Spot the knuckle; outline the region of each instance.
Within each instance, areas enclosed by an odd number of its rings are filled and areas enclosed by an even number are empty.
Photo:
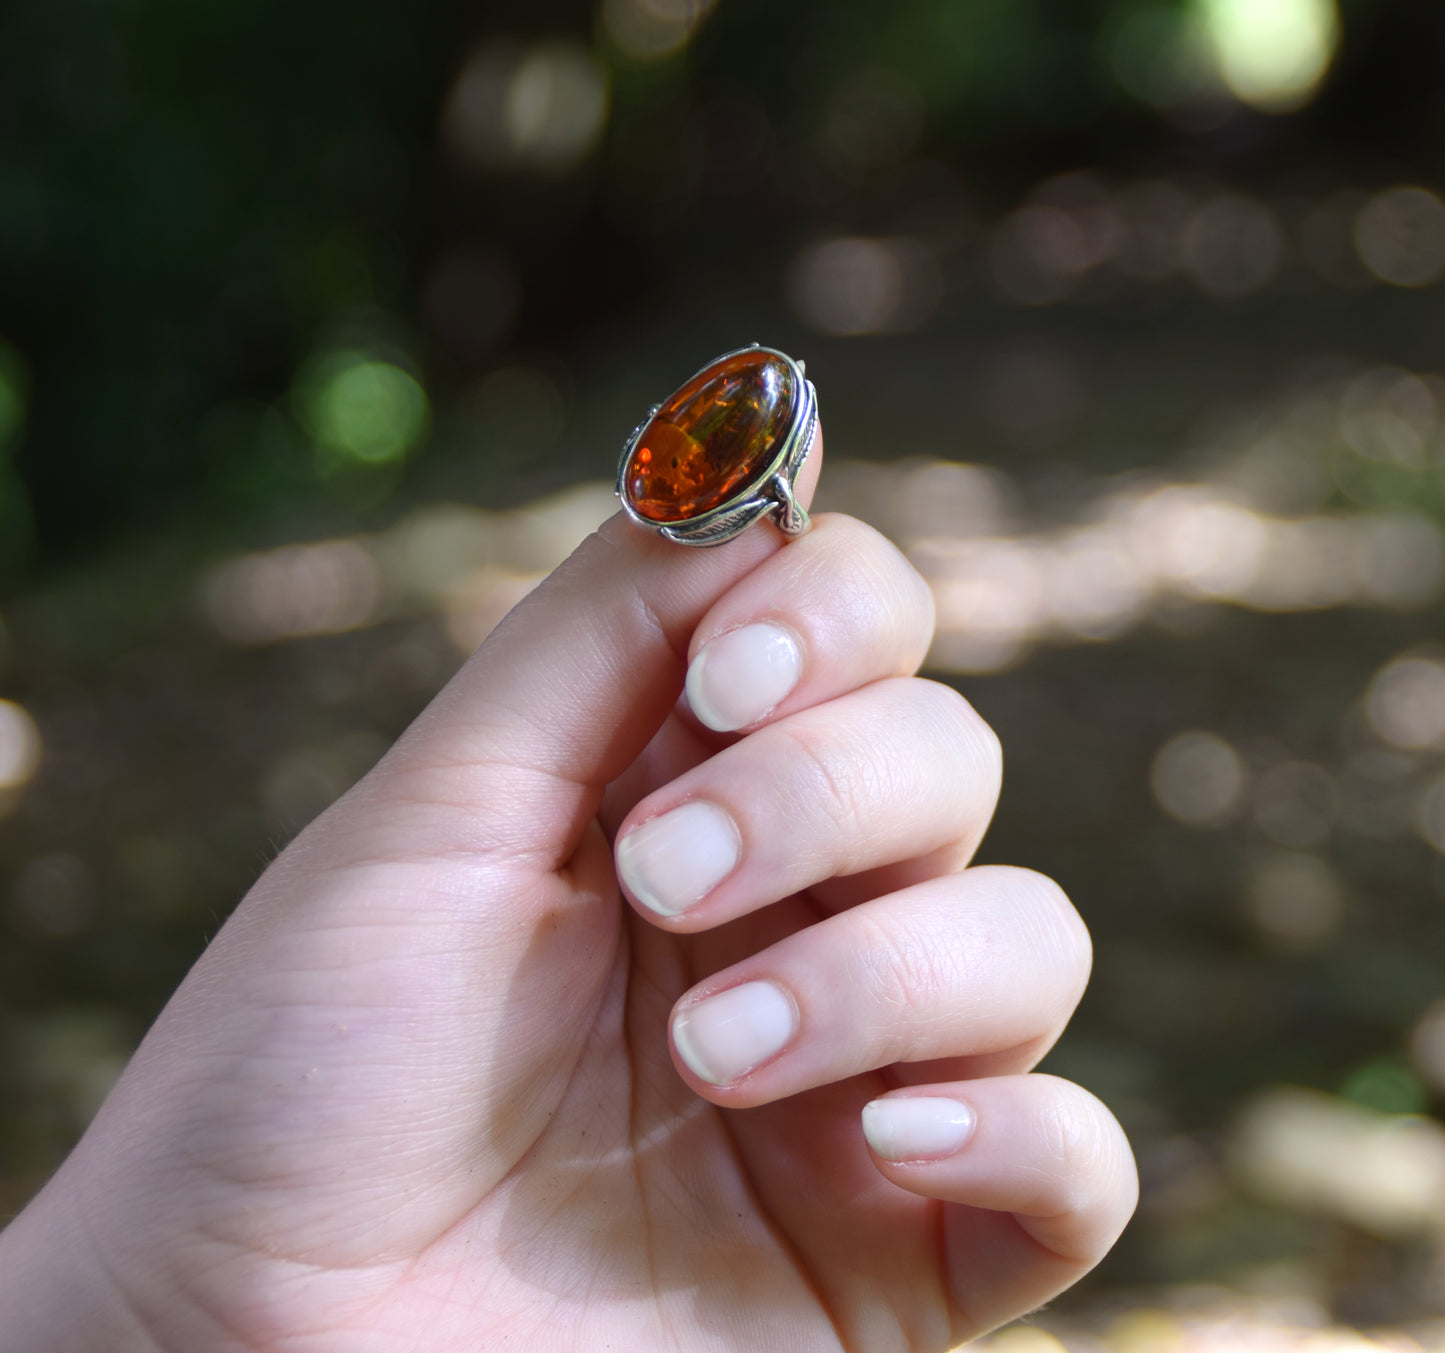
[[[840,515],[824,518],[822,531],[815,529],[815,548],[797,556],[798,581],[807,585],[809,590],[828,598],[830,609],[869,618],[883,613],[878,594],[881,589],[890,594],[893,590],[886,562],[891,543],[872,527],[855,518]]]
[[[865,552],[873,553],[885,546],[891,547],[891,543],[879,530],[856,516],[841,512],[821,514],[815,518],[818,528],[817,535],[825,539],[828,546],[840,559],[847,561],[856,559]]]
[[[939,992],[960,987],[958,955],[952,945],[930,942],[938,937],[920,937],[907,925],[885,924],[864,909],[854,914],[859,933],[853,950],[860,990],[868,992],[870,1003],[884,1016],[880,1028],[886,1036],[889,1028],[914,1030],[917,1021],[937,1014]]]
[[[806,815],[821,813],[832,830],[841,833],[856,833],[865,817],[863,784],[868,774],[863,763],[843,753],[831,739],[802,725],[775,725],[775,733],[786,742],[796,792],[804,802],[800,805]]]
[[[871,631],[882,625],[892,633],[896,673],[912,672],[923,659],[932,640],[935,612],[932,590],[897,545],[873,527],[853,517],[828,516],[825,547],[806,562],[813,581],[821,585],[832,609],[854,618],[854,627]]]

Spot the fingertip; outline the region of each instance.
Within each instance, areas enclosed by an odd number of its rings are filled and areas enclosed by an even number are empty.
[[[973,1135],[978,1117],[971,1106],[956,1096],[909,1095],[879,1098],[865,1105],[861,1117],[863,1132],[870,1148],[881,1160],[894,1164],[941,1159],[964,1148]]]
[[[774,619],[744,625],[710,639],[691,659],[684,691],[690,710],[701,723],[715,732],[736,732],[763,720],[791,693],[804,672],[804,644],[796,631]]]
[[[1026,1233],[1056,1256],[1082,1269],[1098,1262],[1125,1228],[1138,1200],[1137,1172],[1124,1132],[1106,1106],[1086,1090],[1060,1078],[1036,1073],[976,1080],[960,1085],[913,1087],[881,1098],[865,1108],[863,1131],[883,1173],[908,1191],[954,1204],[1013,1215]]]

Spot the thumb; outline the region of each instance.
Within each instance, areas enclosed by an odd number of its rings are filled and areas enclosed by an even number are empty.
[[[287,1253],[353,1268],[412,1253],[446,1231],[515,1165],[553,1116],[607,990],[622,910],[601,889],[612,859],[593,822],[604,788],[644,749],[679,697],[690,633],[718,597],[784,544],[773,528],[750,530],[717,549],[695,550],[669,543],[614,516],[508,617],[374,771],[293,843],[240,906],[159,1019],[74,1159],[89,1212],[120,1228],[171,1191],[177,1169],[192,1189],[167,1210],[216,1235],[239,1236],[238,1253]],[[816,434],[794,492],[809,503],[821,463],[821,437]],[[239,1181],[240,1195],[196,1181]],[[110,1186],[122,1160],[128,1189]]]
[[[492,848],[529,856],[541,867],[556,867],[570,858],[606,787],[641,753],[673,708],[683,687],[690,633],[721,595],[785,543],[777,529],[751,529],[719,548],[685,548],[639,528],[618,512],[512,611],[418,720],[382,766],[376,793],[400,788],[406,798],[461,807],[461,815],[431,812],[426,820],[407,822],[411,855]],[[810,504],[822,463],[822,433],[818,428],[794,489],[799,502]]]

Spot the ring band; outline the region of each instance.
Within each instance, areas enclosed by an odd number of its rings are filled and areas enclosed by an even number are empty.
[[[817,420],[816,389],[806,377],[804,363],[755,343],[709,362],[660,405],[655,406],[626,442],[620,459],[616,491],[630,520],[677,543],[708,547],[726,542],[763,517],[771,516],[787,538],[803,534],[811,520],[793,494],[797,474],[811,447]]]

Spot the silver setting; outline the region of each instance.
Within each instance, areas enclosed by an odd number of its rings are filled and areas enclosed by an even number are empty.
[[[699,368],[688,381],[731,356],[760,351],[784,361],[794,378],[795,404],[790,422],[780,438],[775,456],[740,493],[704,513],[679,522],[655,522],[637,514],[625,493],[625,469],[640,438],[662,404],[655,404],[626,440],[620,457],[615,492],[632,522],[679,544],[708,547],[726,543],[763,517],[772,516],[784,537],[793,538],[805,532],[811,523],[808,514],[794,496],[793,485],[811,447],[817,421],[817,392],[805,374],[805,364],[775,349],[754,343],[718,356]]]

